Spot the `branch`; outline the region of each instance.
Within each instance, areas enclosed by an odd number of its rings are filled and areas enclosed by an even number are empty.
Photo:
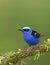
[[[43,49],[41,52],[37,46],[31,47],[29,54],[28,52],[27,54],[26,50],[17,49],[19,50],[16,52],[11,52],[7,53],[3,54],[5,53],[0,53],[0,65],[26,65],[22,60],[28,57],[33,56],[35,61],[37,59],[41,56],[39,55],[41,55],[46,52],[50,52],[50,39],[46,39],[48,40],[43,42],[45,44],[41,44],[41,45]]]

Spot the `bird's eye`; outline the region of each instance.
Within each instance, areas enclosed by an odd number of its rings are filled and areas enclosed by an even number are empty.
[[[23,31],[29,31],[29,29],[23,29]]]

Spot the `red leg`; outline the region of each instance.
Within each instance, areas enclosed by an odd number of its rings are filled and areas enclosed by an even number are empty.
[[[43,48],[39,43],[38,47],[40,52],[44,51],[43,50]]]
[[[27,54],[28,52],[28,55],[31,51],[31,46],[29,46],[26,51]]]

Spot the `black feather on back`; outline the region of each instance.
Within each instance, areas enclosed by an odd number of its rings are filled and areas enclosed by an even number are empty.
[[[36,38],[40,38],[41,35],[37,32],[32,30],[32,35],[38,37]],[[36,36],[35,34],[36,32]]]

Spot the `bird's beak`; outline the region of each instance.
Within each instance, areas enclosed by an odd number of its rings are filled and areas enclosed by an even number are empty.
[[[22,29],[17,29],[20,31],[22,31]]]

